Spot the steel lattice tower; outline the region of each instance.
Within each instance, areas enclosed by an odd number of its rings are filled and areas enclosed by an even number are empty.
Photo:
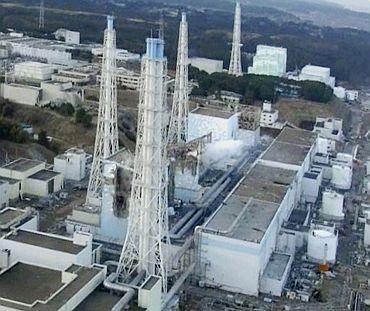
[[[169,143],[173,143],[186,142],[188,135],[188,115],[189,111],[188,102],[188,26],[185,12],[182,15],[182,20],[180,24],[179,33],[178,49],[176,73],[174,96],[169,130]]]
[[[113,17],[108,15],[107,22],[107,28],[104,34],[104,43],[102,64],[100,88],[100,92],[99,109],[92,167],[88,186],[86,202],[88,206],[100,206],[102,179],[102,160],[107,158],[117,152],[119,147],[117,117],[117,96],[116,73],[116,33],[113,27]]]
[[[241,11],[240,2],[236,2],[235,15],[234,24],[233,37],[232,50],[231,54],[229,70],[229,74],[237,76],[241,76],[243,75],[242,71],[241,56],[241,45],[242,47],[241,40]]]
[[[168,180],[167,169],[166,122],[167,88],[166,78],[167,72],[167,60],[164,56],[164,40],[157,38],[150,38],[146,40],[147,48],[146,54],[142,60],[140,97],[138,119],[138,126],[134,168],[131,193],[129,213],[128,229],[117,272],[120,281],[125,282],[136,272],[145,271],[146,276],[153,275],[162,277],[162,284],[163,292],[167,292],[167,272],[164,255],[165,244],[169,242],[168,236],[167,189]]]
[[[44,15],[45,11],[44,4],[44,0],[41,0],[40,5],[39,22],[39,29],[44,29],[45,25]]]

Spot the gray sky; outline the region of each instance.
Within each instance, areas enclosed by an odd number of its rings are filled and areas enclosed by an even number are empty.
[[[365,12],[370,13],[370,0],[325,0],[327,1],[337,3],[342,5],[350,9]]]

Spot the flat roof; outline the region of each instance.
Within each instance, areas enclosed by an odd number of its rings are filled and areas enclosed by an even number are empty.
[[[100,289],[97,289],[89,295],[75,310],[76,311],[89,311],[93,310],[106,311],[111,311],[111,310],[114,306],[121,298],[121,297],[117,295],[113,295],[106,291],[104,291]]]
[[[280,141],[275,141],[261,158],[263,160],[285,163],[285,164],[300,165],[302,164],[310,150],[311,147],[292,144],[284,143],[278,142]]]
[[[0,211],[0,226],[6,225],[7,224],[11,222],[21,216],[24,215],[25,212],[20,210],[16,210],[8,208],[7,209]]]
[[[56,293],[64,285],[61,281],[63,272],[59,271],[19,262],[8,270],[0,275],[0,306],[4,306],[10,308],[18,310],[28,310],[47,311],[60,309],[98,274],[103,270],[98,267],[89,268],[75,265],[73,271],[67,271],[76,275],[72,282],[63,288],[60,292]],[[30,304],[39,300],[46,300],[51,299],[44,304],[38,302],[32,307],[26,306],[18,303],[23,303]],[[17,301],[15,303],[2,300],[1,298]],[[55,293],[56,295],[50,299]]]
[[[60,175],[60,173],[49,170],[43,169],[32,175],[27,178],[34,179],[43,181],[47,181],[54,178],[55,176]]]
[[[34,232],[21,230],[17,230],[18,233],[7,236],[6,239],[43,248],[51,249],[57,251],[73,254],[79,254],[84,248],[83,246],[77,245],[73,243],[73,241],[59,237],[44,234],[40,232]]]
[[[269,261],[264,271],[263,276],[263,277],[271,279],[279,280],[280,281],[281,280],[288,265],[291,257],[289,254],[277,253],[274,252],[271,256]]]
[[[261,241],[279,206],[279,204],[258,200],[251,198],[238,196],[234,194],[227,201],[222,208],[218,210],[212,219],[205,228],[221,232],[219,233],[226,232],[224,235],[231,238],[258,243]]]
[[[14,184],[22,181],[21,180],[5,177],[0,177],[0,180],[3,181],[8,182],[10,184]]]
[[[231,118],[235,113],[217,109],[215,108],[209,108],[199,107],[191,111],[191,114],[196,114],[214,117],[218,118],[227,119]]]
[[[311,146],[315,141],[317,137],[316,133],[305,130],[293,128],[285,127],[276,139],[276,141],[281,142],[299,145],[304,146]]]
[[[20,172],[24,172],[35,167],[39,166],[39,165],[44,163],[44,162],[36,160],[27,159],[25,158],[20,158],[10,163],[3,166],[2,168],[3,168]]]
[[[210,221],[207,223],[206,228],[221,232],[227,232],[226,236],[247,241],[259,243],[262,239],[280,205],[296,175],[296,171],[256,164],[245,176],[219,209],[213,215]]]

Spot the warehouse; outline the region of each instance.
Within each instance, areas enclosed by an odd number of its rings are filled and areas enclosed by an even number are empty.
[[[318,66],[311,65],[307,65],[303,67],[299,76],[299,80],[302,81],[308,80],[313,81],[317,81],[325,84],[333,88],[335,87],[335,77],[330,76],[330,68]]]
[[[201,282],[205,285],[219,288],[230,291],[253,295],[258,295],[260,291],[271,292],[275,295],[280,295],[292,260],[284,255],[281,272],[276,277],[276,287],[270,288],[266,285],[267,279],[272,278],[268,271],[264,274],[266,267],[272,266],[275,256],[271,257],[277,246],[278,234],[284,221],[288,219],[293,209],[298,203],[301,197],[303,175],[309,168],[311,159],[316,147],[316,137],[314,133],[296,129],[285,128],[263,155],[259,158],[251,169],[236,186],[216,211],[203,226],[197,230],[200,246],[199,257],[199,267]],[[231,262],[238,262],[238,265],[230,265]],[[260,280],[265,274],[265,282]]]

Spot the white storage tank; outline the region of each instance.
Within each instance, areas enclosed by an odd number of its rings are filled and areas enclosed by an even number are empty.
[[[336,255],[338,242],[338,236],[337,232],[334,227],[319,226],[312,226],[309,232],[307,250],[307,255],[309,259],[314,262],[321,263],[335,263],[336,259]]]
[[[327,190],[323,192],[322,205],[321,213],[329,218],[336,220],[340,220],[344,219],[343,207],[344,203],[344,196],[332,190]]]
[[[333,165],[332,170],[332,185],[339,189],[348,190],[351,188],[352,180],[352,168],[345,165]]]

